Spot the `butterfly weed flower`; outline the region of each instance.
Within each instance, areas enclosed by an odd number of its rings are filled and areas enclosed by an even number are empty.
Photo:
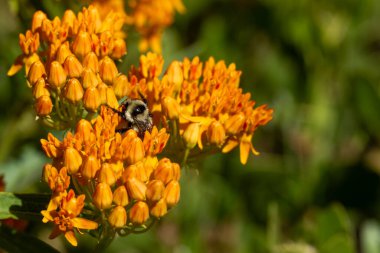
[[[216,62],[212,57],[202,63],[198,57],[191,59],[186,58],[182,61],[173,61],[162,75],[163,60],[161,54],[149,53],[140,57],[140,66],[131,70],[129,76],[130,80],[134,80],[147,98],[150,109],[153,114],[154,124],[161,124],[170,130],[171,138],[165,152],[172,157],[179,157],[178,153],[182,153],[183,161],[195,159],[199,156],[219,151],[226,153],[237,147],[240,149],[240,160],[242,164],[246,164],[250,151],[257,156],[258,152],[253,148],[252,139],[254,133],[259,126],[267,124],[272,118],[273,109],[268,109],[266,105],[255,106],[255,101],[251,100],[251,93],[244,93],[239,86],[241,71],[236,70],[235,64],[226,65],[224,61]],[[136,87],[131,87],[130,96],[136,96]]]
[[[125,37],[122,27],[125,22],[125,13],[114,11],[101,15],[96,7],[90,6],[76,14],[68,9],[61,18],[57,17],[51,20],[42,11],[36,11],[33,17],[31,29],[24,34],[20,34],[19,39],[20,47],[22,52],[8,72],[8,75],[15,75],[24,65],[27,78],[27,85],[32,88],[35,101],[35,112],[43,124],[55,129],[62,129],[73,128],[80,118],[90,117],[96,112],[101,104],[106,104],[116,109],[119,105],[113,87],[119,72],[114,61],[121,59],[126,53],[126,44],[123,38]],[[121,90],[123,84],[119,84]],[[123,92],[117,94],[122,96]]]
[[[55,226],[50,238],[63,234],[72,245],[77,246],[76,231],[81,232],[93,230],[91,234],[96,236],[101,241],[113,238],[116,233],[122,236],[145,231],[158,219],[162,217],[173,207],[178,203],[180,196],[180,166],[167,158],[157,158],[163,151],[169,139],[169,135],[164,128],[158,129],[155,125],[150,133],[148,130],[142,138],[132,129],[122,134],[117,131],[124,120],[116,113],[107,107],[102,106],[98,117],[90,121],[83,119],[78,122],[74,132],[68,132],[62,141],[49,133],[46,139],[41,140],[42,147],[45,153],[52,161],[44,166],[42,178],[49,186],[52,192],[50,203],[42,213],[44,222],[53,222]]]

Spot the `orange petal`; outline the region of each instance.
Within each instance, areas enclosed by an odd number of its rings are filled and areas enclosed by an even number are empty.
[[[49,221],[53,221],[53,218],[48,210],[42,210],[41,213],[43,216],[42,222],[43,221],[45,223],[47,223]]]
[[[251,143],[250,143],[243,141],[241,142],[240,143],[240,160],[243,165],[245,165],[247,162],[249,154]]]
[[[76,246],[77,246],[78,242],[77,244],[77,240],[73,231],[71,230],[70,230],[65,233],[65,237],[71,245]]]
[[[203,125],[207,125],[207,126],[211,123],[213,119],[208,117],[196,116],[192,116],[184,114],[185,113],[180,113],[180,119],[181,123],[184,122],[188,122],[201,123]]]
[[[208,124],[206,125],[201,125],[199,133],[198,141],[198,145],[201,150],[203,150],[202,137],[203,132],[205,132],[208,128]]]
[[[228,139],[225,145],[222,150],[223,153],[227,153],[231,151],[233,149],[239,144],[237,140],[235,139]]]
[[[19,55],[21,56],[17,57],[15,61],[10,68],[7,73],[8,76],[12,76],[16,74],[19,70],[20,71],[23,66],[23,55]]]
[[[98,227],[98,223],[93,221],[82,218],[77,217],[72,219],[71,220],[71,221],[74,227],[81,229],[96,229]]]

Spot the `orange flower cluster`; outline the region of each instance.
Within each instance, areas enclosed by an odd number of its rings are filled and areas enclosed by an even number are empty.
[[[184,149],[184,155],[196,156],[200,153],[211,152],[220,150],[225,153],[240,145],[240,157],[241,163],[246,164],[250,152],[257,154],[251,142],[254,133],[258,126],[267,124],[272,118],[273,109],[267,109],[266,105],[254,107],[255,101],[251,100],[251,93],[243,93],[239,85],[241,71],[236,70],[235,64],[226,65],[223,61],[216,62],[212,57],[203,64],[197,56],[191,60],[185,58],[182,62],[176,61],[172,62],[163,76],[159,79],[163,66],[163,58],[159,54],[149,53],[140,57],[140,67],[132,70],[129,79],[138,80],[139,86],[148,100],[156,125],[160,122],[171,130],[171,137],[182,136],[183,143],[176,141],[174,146],[168,147],[178,152]],[[198,150],[194,148],[198,146]]]
[[[101,104],[107,104],[116,108],[118,104],[113,88],[114,82],[119,72],[113,60],[122,58],[126,53],[126,46],[122,29],[125,17],[120,12],[111,12],[102,19],[97,8],[90,6],[75,15],[70,9],[65,12],[62,19],[56,17],[51,21],[42,11],[37,11],[33,17],[31,29],[19,36],[19,42],[23,53],[9,70],[7,75],[13,75],[25,64],[28,86],[32,88],[35,101],[35,110],[47,125],[57,129],[64,129],[74,126],[79,119],[84,117],[90,112],[96,111]]]
[[[56,227],[51,236],[52,238],[63,233],[72,245],[76,245],[76,240],[72,228],[83,229],[95,229],[100,225],[102,231],[109,227],[115,232],[128,234],[165,215],[169,209],[178,203],[180,196],[180,166],[166,158],[158,160],[157,155],[162,152],[169,138],[164,127],[160,131],[155,127],[141,139],[134,130],[129,130],[122,136],[117,130],[123,122],[116,113],[106,107],[102,107],[99,116],[91,122],[83,119],[78,122],[75,133],[68,132],[62,142],[49,133],[48,138],[41,140],[43,149],[47,156],[52,159],[52,163],[44,165],[43,178],[53,192],[51,200],[46,210],[42,211],[44,222],[50,221],[55,223]],[[75,192],[81,194],[76,198],[74,192],[70,187],[70,182],[75,188]],[[88,219],[78,217],[80,214]],[[86,212],[82,211],[85,205]]]
[[[126,21],[128,25],[134,26],[137,31],[142,37],[139,46],[140,51],[146,51],[150,48],[157,53],[161,52],[161,37],[164,29],[173,23],[173,19],[176,11],[183,14],[185,8],[181,0],[129,0],[128,3],[131,10]]]

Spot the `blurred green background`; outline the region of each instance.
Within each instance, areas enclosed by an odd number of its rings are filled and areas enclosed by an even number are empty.
[[[250,158],[246,166],[240,165],[237,150],[230,154],[213,156],[198,165],[196,170],[184,170],[181,182],[181,202],[160,223],[147,233],[117,239],[106,252],[163,252],[186,253],[196,252],[321,253],[380,253],[380,70],[380,0],[294,1],[264,0],[185,0],[186,14],[176,16],[175,23],[164,32],[163,53],[167,65],[172,60],[199,55],[203,61],[211,56],[229,63],[234,62],[243,73],[240,84],[246,92],[251,92],[258,105],[267,104],[275,110],[273,122],[258,129],[253,139],[254,146],[262,155]],[[51,17],[62,14],[67,7],[78,11],[82,3],[52,0],[10,0],[1,2],[0,15],[0,173],[5,174],[7,191],[26,192],[48,191],[40,180],[41,168],[45,161],[38,141],[48,133],[34,122],[31,91],[27,88],[22,72],[11,78],[6,76],[7,70],[19,53],[18,34],[29,28],[33,12],[40,8]],[[129,53],[119,68],[125,73],[128,65],[138,62],[137,34],[130,34],[127,42]],[[55,247],[68,252],[83,252],[91,248],[92,239],[83,239],[75,250],[61,239],[48,241]],[[50,229],[38,223],[31,223],[27,232],[46,240]]]

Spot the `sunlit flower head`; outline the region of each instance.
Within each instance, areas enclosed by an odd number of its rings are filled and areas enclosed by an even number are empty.
[[[87,230],[92,230],[98,228],[98,223],[87,219],[78,217],[84,207],[84,203],[85,195],[81,195],[76,198],[74,191],[70,190],[65,197],[61,199],[59,207],[57,209],[49,210],[50,209],[41,211],[45,222],[53,222],[55,226],[54,227],[52,232],[48,238],[53,239],[63,233],[65,237],[73,246],[77,246],[77,240],[75,235],[75,231],[80,232],[80,229]]]
[[[180,166],[166,158],[158,159],[157,155],[163,151],[169,138],[164,127],[159,130],[154,126],[151,132],[146,132],[142,138],[132,128],[124,133],[119,133],[120,126],[124,123],[122,118],[110,108],[102,106],[98,117],[91,121],[83,119],[78,122],[75,132],[68,132],[62,141],[59,140],[51,134],[41,141],[44,152],[53,161],[44,166],[42,178],[49,186],[52,191],[51,200],[46,210],[42,212],[44,222],[54,222],[56,226],[51,236],[53,238],[62,233],[72,245],[78,244],[74,235],[75,229],[96,229],[107,221],[112,232],[121,234],[138,232],[154,222],[158,218],[164,216],[169,209],[178,203],[180,191],[179,185],[180,173]],[[74,196],[74,192],[80,195],[76,199]]]
[[[114,60],[120,60],[126,53],[125,35],[121,28],[125,22],[125,16],[120,12],[111,12],[101,15],[98,8],[91,5],[77,14],[67,9],[62,18],[56,17],[51,20],[42,11],[37,11],[33,17],[31,29],[24,34],[20,34],[19,38],[22,55],[18,57],[15,63],[9,70],[8,75],[13,75],[25,65],[28,86],[32,88],[35,101],[35,109],[40,121],[51,128],[60,129],[66,129],[74,126],[78,120],[96,112],[101,104],[106,104],[115,108],[119,107],[113,87],[119,73]]]
[[[201,62],[197,56],[192,60],[185,58],[182,62],[176,61],[172,62],[162,76],[163,58],[157,54],[150,53],[140,57],[140,64],[138,68],[132,69],[129,76],[130,80],[136,80],[142,93],[148,100],[155,124],[161,124],[170,129],[171,138],[169,147],[187,158],[192,159],[197,154],[217,151],[228,152],[239,145],[240,151],[240,159],[242,163],[246,163],[250,152],[258,154],[252,144],[252,137],[258,126],[267,124],[272,118],[273,110],[264,105],[255,107],[255,101],[251,100],[251,93],[244,93],[239,86],[241,71],[236,70],[235,64],[226,65],[224,61],[215,62],[214,58],[210,58],[205,62]],[[135,96],[135,88],[131,87],[132,89],[128,95]],[[178,136],[182,141],[174,141]]]

